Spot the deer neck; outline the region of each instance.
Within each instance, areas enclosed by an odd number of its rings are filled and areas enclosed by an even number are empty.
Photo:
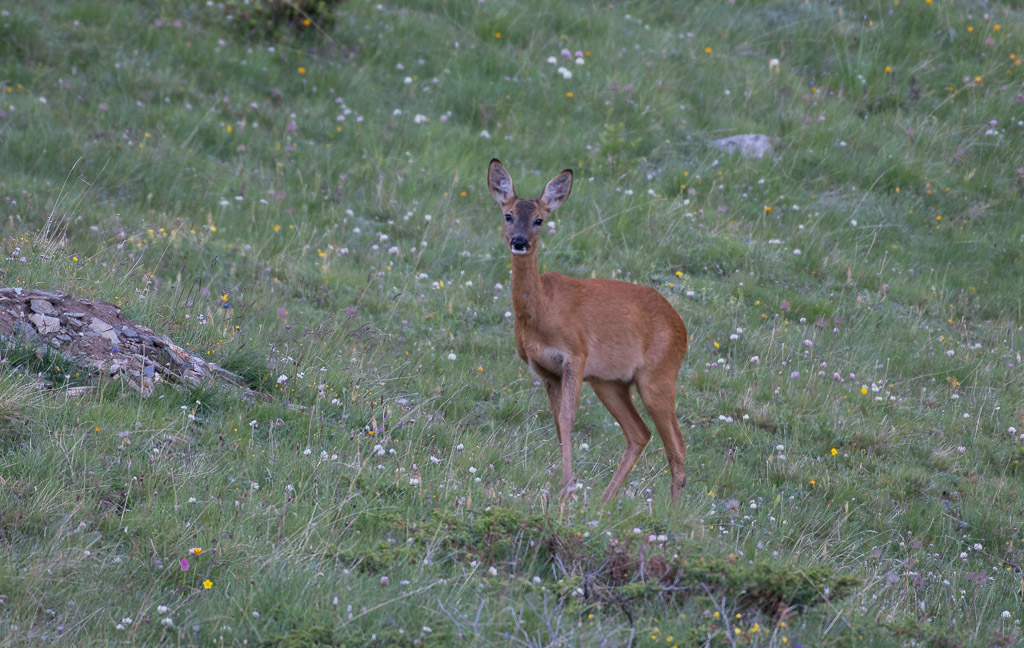
[[[536,324],[536,318],[542,311],[545,297],[538,267],[537,253],[523,255],[512,255],[512,265],[511,286],[514,318],[519,326]]]

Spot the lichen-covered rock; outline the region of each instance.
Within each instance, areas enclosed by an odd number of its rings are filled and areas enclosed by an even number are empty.
[[[248,397],[260,396],[247,388],[241,377],[186,351],[168,338],[128,319],[117,306],[106,302],[80,299],[62,293],[16,288],[0,288],[0,340],[7,339],[41,349],[47,348],[94,370],[99,374],[119,378],[144,395],[151,395],[158,382],[195,386],[207,380],[213,380],[240,390]]]

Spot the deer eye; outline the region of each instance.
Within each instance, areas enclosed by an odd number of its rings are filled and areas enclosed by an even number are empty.
[[[538,227],[542,225],[544,219],[538,218],[534,221],[534,225]]]
[[[505,221],[510,223],[513,219],[512,215],[508,213],[506,213],[505,216]]]

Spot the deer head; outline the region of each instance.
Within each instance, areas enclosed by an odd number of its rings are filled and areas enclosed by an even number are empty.
[[[488,169],[488,187],[492,196],[501,205],[504,215],[504,238],[513,255],[526,255],[536,250],[536,246],[544,221],[552,211],[562,205],[570,194],[573,180],[573,172],[567,168],[548,182],[539,199],[521,199],[515,193],[512,181],[507,171],[498,159],[492,159]]]

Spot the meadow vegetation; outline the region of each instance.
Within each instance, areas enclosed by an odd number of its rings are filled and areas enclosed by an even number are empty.
[[[946,0],[614,2],[353,0],[303,3],[307,15],[243,14],[244,2],[13,1],[0,4],[0,287],[42,288],[115,303],[129,316],[245,378],[260,400],[214,385],[188,391],[163,384],[149,399],[59,356],[0,341],[0,647],[54,645],[984,646],[1021,644],[1024,588],[1024,379],[1021,287],[1024,283],[1024,13],[1016,3]],[[541,269],[654,285],[678,309],[691,334],[676,404],[688,446],[688,485],[674,507],[660,441],[652,441],[612,505],[598,505],[625,442],[610,416],[586,387],[573,440],[579,497],[559,507],[560,456],[545,393],[516,355],[510,316],[509,259],[484,173],[491,157],[502,158],[523,197],[536,195],[561,168],[575,169],[573,193],[542,234]],[[778,138],[772,155],[746,160],[707,143],[742,132]]]

